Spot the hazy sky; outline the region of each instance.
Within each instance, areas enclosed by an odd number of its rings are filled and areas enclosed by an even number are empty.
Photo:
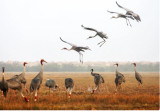
[[[142,22],[138,22],[130,20],[132,27],[127,26],[125,19],[109,19],[113,15],[109,13],[108,14],[107,10],[120,12],[125,14],[125,11],[119,8],[116,4],[114,0],[0,0],[0,61],[35,61],[39,60],[43,58],[47,61],[79,61],[79,54],[74,51],[69,51],[71,52],[60,50],[64,47],[70,48],[70,46],[60,41],[60,36],[65,40],[80,46],[89,46],[93,51],[87,51],[84,53],[84,62],[87,61],[159,61],[159,43],[158,28],[159,24],[158,20],[159,16],[158,9],[159,5],[158,0],[117,0],[119,4],[132,10],[140,15]],[[86,38],[95,34],[94,32],[85,30],[81,28],[82,24],[88,27],[94,28],[107,34],[109,38],[105,44],[101,47],[97,46],[98,42],[102,41],[101,38],[97,37],[87,40]]]

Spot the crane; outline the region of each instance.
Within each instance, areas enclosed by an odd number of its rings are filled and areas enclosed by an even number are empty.
[[[118,6],[119,7],[125,10],[126,10],[126,15],[130,15],[134,17],[134,20],[135,18],[137,22],[141,21],[140,16],[132,11],[132,10],[125,8],[118,4],[117,0],[116,3]]]
[[[23,66],[24,68],[22,73],[18,75],[13,76],[11,79],[7,79],[10,80],[15,80],[25,85],[24,86],[24,87],[27,93],[28,93],[28,88],[27,90],[26,83],[27,81],[25,77],[25,73],[26,69],[25,70],[25,65],[29,63],[25,62],[24,61]]]
[[[53,91],[57,89],[56,88],[59,86],[56,84],[56,81],[52,79],[47,79],[46,82],[45,86],[49,88],[49,93],[50,95],[50,90],[52,87]]]
[[[136,67],[136,63],[132,63],[134,66],[135,73],[135,77],[139,84],[139,85],[142,84],[143,84],[142,76],[137,72]]]
[[[42,58],[40,62],[41,66],[41,70],[36,77],[32,79],[30,86],[30,93],[32,94],[34,90],[35,92],[35,97],[34,101],[37,101],[37,89],[38,91],[42,83],[43,77],[44,67],[43,66],[43,62],[48,63],[43,59]]]
[[[63,40],[62,39],[60,36],[60,40],[63,42],[68,44],[72,46],[70,49],[64,48],[61,50],[66,50],[71,51],[69,50],[74,50],[79,53],[79,57],[80,63],[84,64],[83,63],[83,54],[80,52],[85,52],[85,50],[91,50],[88,46],[84,47],[77,46],[71,43],[67,42]]]
[[[8,84],[4,78],[4,75],[5,67],[2,67],[2,81],[0,81],[0,88],[3,93],[4,97],[7,97],[8,89]]]
[[[133,20],[135,19],[130,15],[128,15],[116,12],[108,11],[110,13],[114,13],[118,15],[116,16],[117,17],[113,16],[110,18],[115,18],[115,19],[118,18],[122,18],[126,19],[127,27],[128,25],[132,26],[128,18],[132,19]]]
[[[18,90],[20,94],[24,99],[27,103],[28,102],[30,101],[23,95],[22,90],[22,86],[21,82],[18,81],[14,79],[10,79],[5,81],[8,83],[8,88],[14,90]]]
[[[73,82],[72,78],[66,78],[65,81],[66,93],[69,92],[69,96],[68,96],[70,99],[72,92],[72,90],[74,86],[74,80]]]
[[[119,90],[121,88],[121,84],[124,82],[125,84],[125,78],[123,74],[117,71],[119,70],[117,70],[119,65],[117,62],[116,64],[113,65],[116,65],[115,75],[116,75],[115,81],[116,87],[116,92],[118,88]]]
[[[89,36],[87,39],[93,38],[97,36],[98,36],[104,40],[100,42],[96,45],[100,45],[100,47],[107,41],[104,39],[108,39],[108,36],[104,33],[96,30],[96,29],[86,27],[85,28],[82,24],[81,27],[87,30],[93,31],[97,33],[93,36]]]
[[[99,90],[99,86],[100,84],[105,82],[103,77],[99,74],[97,73],[93,73],[93,71],[95,70],[91,69],[91,75],[94,76],[94,82],[96,86],[94,90],[93,88],[91,92],[93,94],[98,88]]]

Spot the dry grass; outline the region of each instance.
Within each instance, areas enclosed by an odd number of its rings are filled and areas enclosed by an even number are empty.
[[[24,102],[22,98],[20,96],[19,98],[19,93],[16,93],[16,96],[12,94],[12,91],[9,91],[8,97],[5,99],[2,97],[0,97],[0,109],[11,110],[66,110],[158,110],[159,108],[159,77],[158,73],[140,73],[142,74],[144,83],[142,87],[138,87],[138,84],[136,80],[135,81],[134,73],[124,73],[126,78],[126,83],[122,85],[122,89],[118,94],[114,94],[115,92],[115,86],[114,81],[115,77],[114,73],[100,73],[104,78],[105,79],[105,83],[101,85],[100,90],[95,93],[95,94],[92,95],[86,90],[90,87],[94,87],[93,78],[90,74],[91,73],[69,73],[65,72],[67,73],[45,73],[44,76],[43,83],[39,92],[38,97],[38,101],[34,103],[34,97],[30,95],[26,97],[28,97],[30,101],[28,103]],[[66,77],[71,77],[74,81],[75,84],[73,92],[71,99],[66,98],[65,90],[64,81]],[[49,96],[48,90],[49,89],[44,86],[45,84],[45,80],[49,78],[56,80],[57,84],[59,85],[60,89],[53,93]],[[38,73],[27,73],[26,76],[28,83],[27,82],[27,86],[28,88],[31,81],[31,79]],[[17,73],[6,73],[5,78],[6,79],[10,78],[11,77]]]

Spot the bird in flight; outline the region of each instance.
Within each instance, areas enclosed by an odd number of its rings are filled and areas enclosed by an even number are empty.
[[[100,45],[100,47],[107,41],[104,39],[108,39],[108,36],[102,32],[96,30],[96,29],[84,27],[82,24],[81,27],[87,30],[90,30],[95,32],[97,33],[93,36],[89,36],[87,39],[93,38],[97,36],[101,37],[101,38],[104,40],[100,42],[96,45]]]
[[[116,0],[116,3],[118,6],[119,7],[125,10],[126,10],[126,15],[130,15],[133,16],[134,20],[135,18],[137,22],[141,21],[140,16],[132,11],[132,10],[126,8],[121,6],[121,4],[120,6]]]
[[[67,47],[61,49],[64,50],[69,50],[67,51],[73,50],[77,51],[79,53],[79,57],[80,63],[84,64],[83,63],[83,54],[80,52],[85,52],[85,50],[92,50],[87,46],[85,47],[77,46],[71,43],[67,42],[63,40],[62,39],[60,36],[60,40],[63,42],[68,44],[72,46],[70,49],[65,48]]]
[[[114,16],[110,17],[112,18],[122,18],[126,19],[127,27],[129,23],[130,26],[132,26],[130,23],[129,18],[133,20],[135,19],[130,15],[120,13],[116,12],[108,11],[110,13],[114,13],[118,15],[116,17]]]

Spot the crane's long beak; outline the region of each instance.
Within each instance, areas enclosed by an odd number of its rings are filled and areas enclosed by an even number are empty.
[[[47,63],[45,60],[43,61],[46,63]]]

